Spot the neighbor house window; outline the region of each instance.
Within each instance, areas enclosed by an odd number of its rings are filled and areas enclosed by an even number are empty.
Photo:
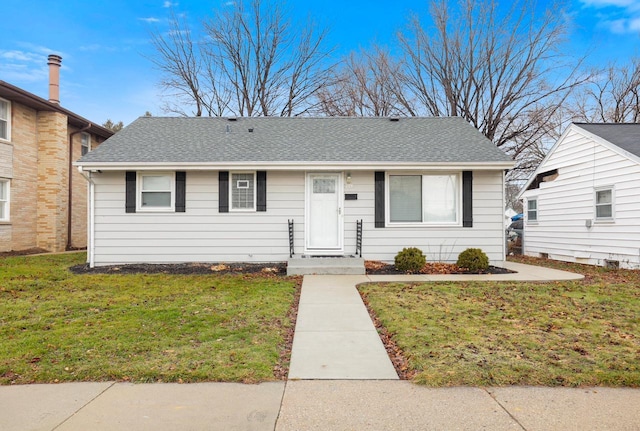
[[[0,179],[0,221],[9,221],[10,215],[10,210],[9,206],[10,202],[9,191],[9,180]]]
[[[89,152],[90,150],[90,135],[86,133],[82,133],[81,136],[81,155],[83,156]]]
[[[389,174],[388,179],[388,198],[389,206],[388,219],[390,223],[456,224],[460,221],[459,213],[461,193],[460,189],[461,185],[459,174],[421,174],[397,175]]]
[[[147,173],[140,173],[138,178],[139,190],[139,210],[169,210],[173,209],[175,199],[174,192],[175,179],[173,174]]]
[[[10,113],[11,107],[10,102],[4,99],[0,99],[0,139],[10,141],[11,137],[11,111]]]
[[[595,207],[596,219],[613,219],[613,188],[604,188],[595,191]]]
[[[255,178],[255,172],[238,172],[230,174],[230,182],[231,210],[240,211],[250,211],[255,210],[256,195]]]
[[[538,219],[538,212],[537,199],[529,199],[527,202],[527,220],[530,221],[537,221]]]

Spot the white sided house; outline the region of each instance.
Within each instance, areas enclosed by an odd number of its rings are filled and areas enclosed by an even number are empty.
[[[504,173],[514,162],[462,118],[177,118],[141,117],[75,163],[90,183],[88,260],[91,266],[132,263],[227,262],[283,262],[292,257],[359,255],[365,259],[391,261],[403,247],[420,247],[430,261],[455,261],[459,253],[470,247],[482,248],[494,266],[504,264]]]
[[[640,264],[640,124],[596,124],[574,123],[564,132],[526,184],[520,195],[524,201],[525,214],[524,235],[524,254],[546,257],[559,260],[597,265],[638,269]]]

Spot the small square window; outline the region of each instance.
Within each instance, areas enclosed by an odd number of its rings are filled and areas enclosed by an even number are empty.
[[[609,188],[606,189],[596,190],[595,199],[595,205],[596,219],[613,219],[613,190]]]
[[[9,221],[10,216],[9,207],[10,200],[9,199],[9,180],[0,179],[0,221]]]
[[[139,189],[140,197],[140,210],[168,210],[173,208],[173,189],[174,179],[172,174],[139,174],[140,185]]]
[[[538,215],[537,199],[529,199],[527,202],[527,217],[528,221],[537,221]]]

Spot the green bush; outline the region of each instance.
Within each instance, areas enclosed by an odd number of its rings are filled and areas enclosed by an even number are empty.
[[[395,256],[395,266],[396,270],[404,272],[412,273],[419,272],[423,268],[426,263],[426,258],[420,249],[413,247],[409,248],[405,248],[401,251]]]
[[[465,268],[471,272],[475,272],[484,271],[488,269],[489,265],[489,260],[487,256],[481,249],[477,248],[468,248],[459,255],[457,262],[457,266],[461,268]]]

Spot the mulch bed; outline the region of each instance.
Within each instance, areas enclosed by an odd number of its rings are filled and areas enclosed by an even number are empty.
[[[414,274],[425,274],[429,275],[446,274],[505,274],[513,273],[515,272],[501,267],[490,266],[486,271],[476,272],[471,272],[454,264],[443,263],[439,262],[428,262],[420,271]],[[367,275],[403,275],[407,273],[396,270],[393,264],[389,264],[379,261],[365,261],[365,267]]]
[[[213,263],[155,264],[134,264],[102,266],[90,268],[88,264],[77,265],[70,268],[73,273],[78,274],[163,274],[190,275],[223,274],[251,274],[286,276],[286,263],[277,262],[279,263]]]
[[[47,253],[48,251],[44,249],[38,248],[32,248],[30,249],[14,251],[0,252],[0,258],[3,257],[24,256],[36,254]]]
[[[254,274],[280,276],[286,276],[286,263],[282,262],[275,263],[188,263],[180,264],[133,264],[102,266],[90,268],[88,264],[77,265],[70,268],[73,273],[78,274],[168,274],[191,275],[222,274]],[[426,264],[418,274],[506,274],[514,272],[505,268],[490,266],[487,271],[479,272],[471,272],[452,264],[436,262]],[[403,275],[407,273],[396,270],[393,264],[367,260],[365,264],[366,274],[373,275]]]

